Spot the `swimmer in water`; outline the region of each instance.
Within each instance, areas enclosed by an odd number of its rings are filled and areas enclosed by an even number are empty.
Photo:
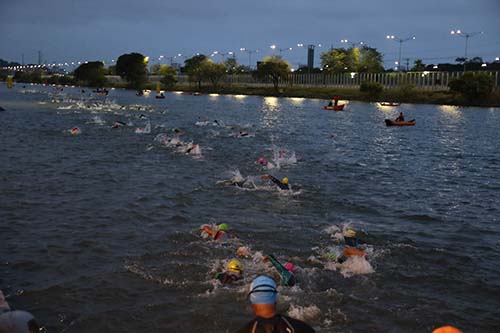
[[[363,242],[356,237],[356,231],[352,229],[347,229],[343,234],[344,239],[345,243],[345,248],[340,256],[338,257],[333,253],[327,254],[327,257],[332,260],[336,260],[338,263],[342,263],[346,261],[349,257],[354,256],[358,256],[362,257],[366,255],[366,252],[360,249],[359,250],[359,245]]]
[[[112,126],[112,128],[117,128],[127,126],[127,124],[123,122],[119,121],[115,121]]]
[[[295,272],[295,268],[292,262],[287,262],[283,265],[272,255],[268,255],[264,257],[264,262],[269,262],[275,267],[279,274],[281,278],[281,283],[279,283],[283,286],[289,286],[291,287],[295,285],[296,281],[294,273]]]
[[[203,225],[201,229],[210,236],[212,237],[212,239],[217,241],[222,240],[227,240],[228,236],[229,236],[228,229],[228,224],[224,223],[222,223],[216,228],[218,229],[214,229],[207,225]]]
[[[238,281],[243,279],[243,266],[239,260],[233,259],[228,263],[227,268],[225,272],[219,272],[215,274],[215,278],[221,282],[221,283],[226,284]]]
[[[315,333],[314,329],[304,322],[278,313],[276,308],[277,298],[277,287],[275,282],[272,278],[262,275],[254,279],[250,287],[249,297],[253,311],[256,317],[239,330],[238,333],[266,333],[270,332],[281,333]]]
[[[4,333],[37,333],[41,330],[39,325],[32,314],[28,312],[24,311],[16,310],[12,310],[6,300],[1,290],[0,293],[0,332]]]
[[[275,184],[282,190],[288,190],[292,189],[290,187],[288,178],[284,177],[281,181],[278,179],[268,174],[266,174],[260,177],[264,180],[269,180],[273,182]]]

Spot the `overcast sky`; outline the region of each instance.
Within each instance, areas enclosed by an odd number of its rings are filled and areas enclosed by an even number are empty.
[[[108,63],[123,53],[138,52],[156,59],[161,55],[169,57],[179,53],[190,56],[197,52],[208,54],[216,50],[222,52],[235,51],[240,62],[248,65],[248,54],[239,52],[240,47],[261,51],[256,55],[252,55],[252,62],[273,52],[268,46],[275,44],[279,48],[293,47],[293,51],[283,51],[281,55],[295,66],[306,63],[306,49],[297,48],[297,43],[322,45],[317,54],[329,48],[342,46],[339,40],[362,41],[384,53],[385,66],[390,67],[398,57],[399,43],[385,39],[388,34],[403,38],[415,35],[416,39],[403,43],[402,58],[410,58],[411,64],[418,57],[426,63],[450,62],[464,54],[465,38],[450,35],[450,30],[457,29],[467,32],[485,31],[469,40],[469,57],[479,56],[488,62],[500,56],[500,0],[421,0],[417,1],[369,0],[190,0],[0,0],[0,58],[20,62],[23,54],[26,63],[37,63],[40,49],[45,62],[65,62],[91,60],[102,60]]]

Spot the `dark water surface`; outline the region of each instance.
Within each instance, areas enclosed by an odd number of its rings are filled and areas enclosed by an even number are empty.
[[[221,287],[211,280],[215,268],[234,256],[235,247],[242,245],[292,261],[297,265],[298,287],[281,290],[279,309],[308,321],[318,332],[429,332],[438,325],[452,324],[468,332],[500,332],[500,109],[464,108],[424,105],[403,105],[397,109],[352,101],[345,112],[322,111],[323,100],[229,96],[193,96],[168,93],[166,100],[135,96],[133,92],[113,90],[107,98],[108,106],[77,104],[80,90],[67,88],[64,93],[74,101],[51,103],[51,88],[32,86],[7,90],[3,83],[0,87],[0,105],[8,110],[0,113],[0,286],[14,307],[30,311],[53,332],[233,332],[252,317],[243,286]],[[353,225],[372,250],[368,259],[375,272],[345,276],[307,259],[315,255],[313,248],[332,245],[331,226]],[[254,162],[261,156],[270,157],[273,146],[296,152],[297,164],[270,172],[278,177],[288,177],[292,185],[302,189],[297,196],[285,196],[274,190],[244,190],[215,184],[237,168],[243,175],[257,176],[267,172]],[[153,141],[161,132],[171,134],[174,127],[185,131],[182,139],[200,144],[203,158],[193,158]],[[228,223],[239,240],[231,244],[215,244],[200,237],[198,230],[202,224]],[[232,138],[230,129],[194,124],[206,118],[233,125],[248,125],[254,137]],[[415,127],[387,128],[383,119],[396,117],[399,110],[418,121]],[[263,265],[245,258],[246,284],[262,270]],[[139,115],[146,114],[154,127],[150,134],[135,134],[134,129],[145,124]],[[111,130],[111,124],[115,121],[133,122],[134,126]],[[83,133],[75,137],[64,131],[78,125]],[[87,123],[97,116],[106,124]]]

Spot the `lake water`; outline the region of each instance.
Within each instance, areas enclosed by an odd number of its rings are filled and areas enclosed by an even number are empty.
[[[17,85],[9,91],[3,83],[0,88],[0,127],[0,286],[13,307],[30,311],[52,332],[234,332],[253,317],[246,295],[248,283],[259,273],[275,274],[260,258],[270,252],[283,262],[289,260],[296,264],[297,286],[280,288],[279,310],[306,321],[319,332],[430,332],[437,326],[452,324],[468,332],[498,332],[500,328],[500,109],[404,104],[396,108],[352,101],[343,112],[323,111],[324,100],[239,96],[197,96],[167,93],[164,100],[115,89],[106,97],[92,97],[73,87],[54,95],[52,87]],[[323,249],[342,246],[337,239],[345,226],[353,227],[367,244],[367,259],[353,260],[339,267],[320,256]],[[249,248],[251,257],[240,259],[245,267],[245,281],[227,288],[212,279],[241,245]],[[200,236],[201,225],[227,223],[236,238],[221,244]],[[176,128],[181,131],[180,140],[199,144],[201,155],[186,154],[164,144]],[[281,151],[286,157],[295,153],[297,162],[268,170],[256,162],[260,156],[270,160]],[[289,178],[293,193],[286,195],[259,178],[263,173]],[[400,111],[417,120],[416,127],[385,127],[384,118],[395,118]],[[219,183],[238,171],[256,185],[245,189]],[[151,133],[135,133],[151,121]],[[72,136],[68,130],[77,125],[82,133]],[[127,126],[112,128],[114,121],[124,122]],[[240,130],[250,135],[238,138]]]

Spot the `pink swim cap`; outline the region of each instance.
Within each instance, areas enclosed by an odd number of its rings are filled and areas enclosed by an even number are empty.
[[[266,162],[265,158],[261,157],[258,159],[258,163],[263,164],[267,163]]]
[[[295,271],[295,268],[293,263],[289,262],[287,262],[284,264],[284,268],[291,272],[292,273],[296,272]]]

